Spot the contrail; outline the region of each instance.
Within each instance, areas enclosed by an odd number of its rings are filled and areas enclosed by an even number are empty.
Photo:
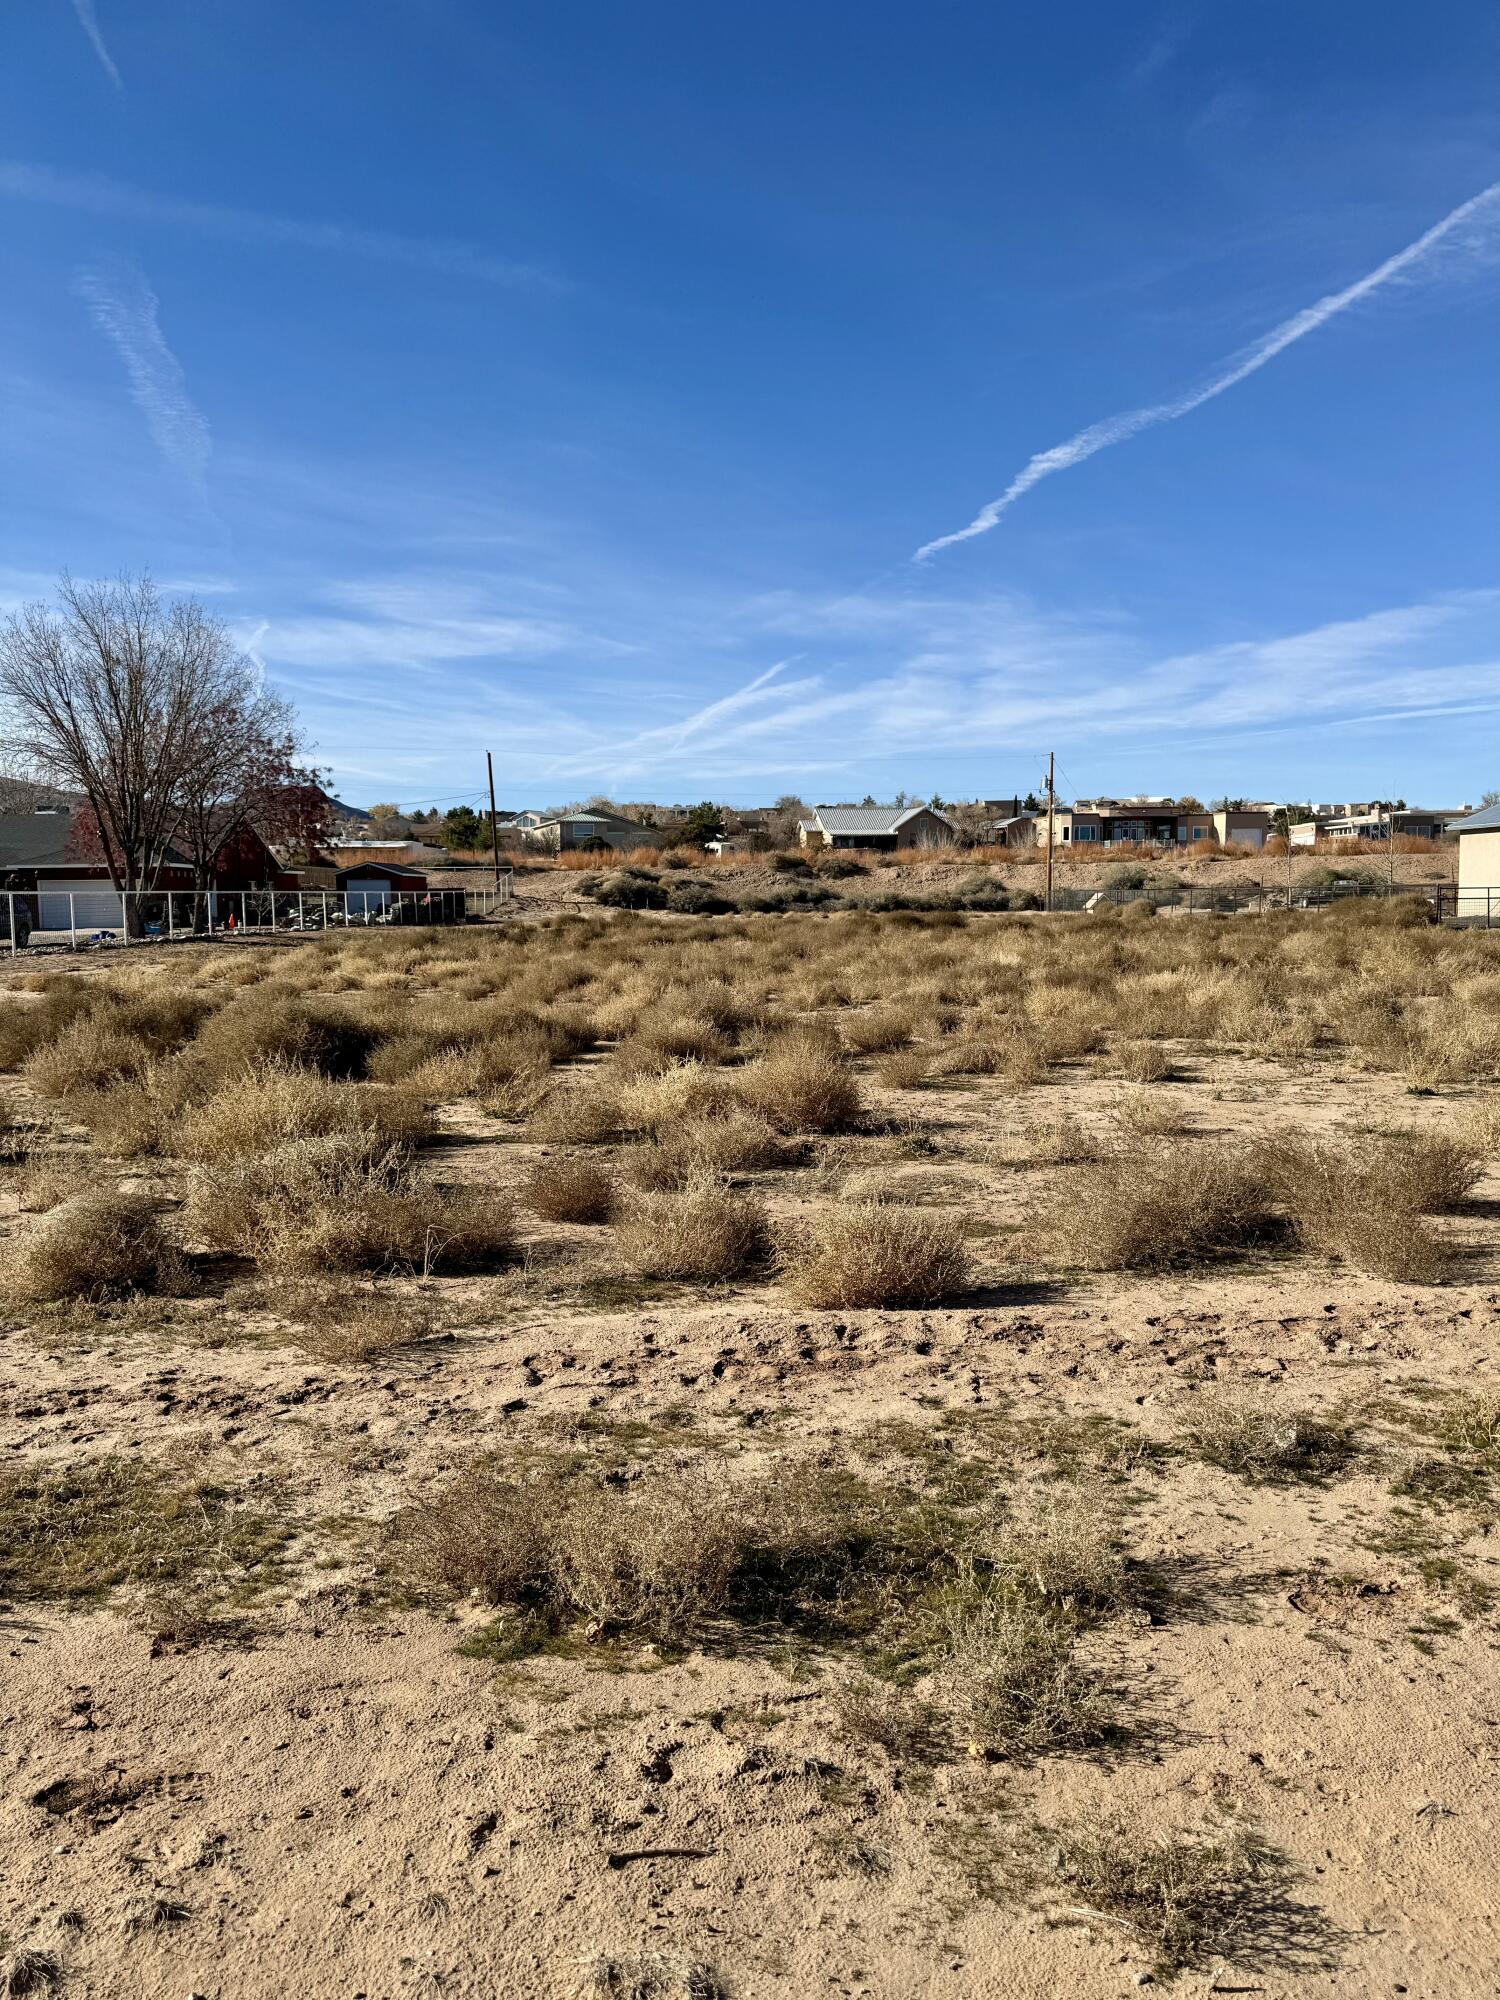
[[[158,319],[159,303],[141,271],[124,259],[112,259],[78,272],[74,288],[85,301],[96,324],[117,349],[124,364],[132,397],[141,411],[161,457],[202,491],[212,446],[208,424],[191,399],[182,367],[164,339]]]
[[[122,79],[103,39],[93,0],[71,0],[74,10],[80,24],[103,68],[117,90],[123,90]]]
[[[1064,442],[1034,456],[1000,496],[986,505],[968,526],[922,545],[911,560],[920,563],[944,548],[987,533],[1017,500],[1048,476],[1073,467],[1107,447],[1118,444],[1147,429],[1176,420],[1240,383],[1297,341],[1421,262],[1445,239],[1482,215],[1488,222],[1500,206],[1500,185],[1497,181],[1458,207],[1413,242],[1345,289],[1328,295],[1286,320],[1256,341],[1206,384],[1178,398],[1108,417]]]

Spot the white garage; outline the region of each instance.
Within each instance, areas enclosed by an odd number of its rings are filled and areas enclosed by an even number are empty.
[[[37,884],[40,924],[43,930],[66,931],[72,926],[80,930],[122,929],[122,897],[112,887],[95,881],[39,876]]]

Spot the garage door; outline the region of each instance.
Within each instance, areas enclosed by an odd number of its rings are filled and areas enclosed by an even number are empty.
[[[368,913],[373,914],[384,910],[390,904],[392,893],[391,883],[383,878],[372,877],[363,879],[349,879],[346,883],[349,915],[356,918]]]
[[[71,920],[80,931],[104,928],[120,930],[122,921],[120,895],[109,887],[87,882],[71,882],[65,879],[40,878],[38,882],[40,928],[47,930],[67,930],[70,925],[70,894],[74,913]]]

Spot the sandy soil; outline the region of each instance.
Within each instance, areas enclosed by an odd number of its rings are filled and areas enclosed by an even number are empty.
[[[1412,1514],[1391,1486],[1424,1449],[1419,1415],[1446,1392],[1500,1383],[1500,1178],[1452,1226],[1473,1246],[1461,1282],[1416,1289],[1284,1261],[1230,1264],[1208,1276],[1021,1284],[1001,1263],[963,1305],[925,1312],[806,1312],[768,1283],[727,1294],[683,1291],[602,1312],[555,1299],[531,1279],[434,1281],[446,1337],[368,1365],[320,1365],[204,1300],[132,1309],[71,1332],[14,1326],[0,1342],[0,1439],[6,1453],[61,1464],[80,1454],[186,1452],[275,1497],[296,1525],[284,1590],[233,1627],[181,1649],[129,1605],[72,1614],[1,1606],[0,1929],[49,1942],[71,1994],[237,2000],[588,1993],[596,1960],[660,1955],[660,1994],[689,1993],[699,1963],[734,1996],[1115,1996],[1138,1990],[1151,1957],[1122,1929],[1068,1917],[1068,1895],[1008,1888],[1008,1857],[1050,1830],[1107,1815],[1167,1831],[1238,1813],[1291,1858],[1297,1878],[1241,1961],[1184,1976],[1179,1990],[1332,1996],[1493,1994],[1500,1955],[1500,1663],[1485,1588],[1500,1592],[1500,1559],[1486,1507]],[[550,1658],[504,1668],[458,1650],[489,1614],[442,1617],[373,1600],[366,1585],[381,1523],[480,1451],[543,1438],[630,1435],[650,1454],[663,1420],[708,1448],[754,1464],[774,1445],[856,1454],[878,1425],[1009,1422],[993,1475],[1002,1488],[1081,1476],[1172,1584],[1168,1610],[1119,1620],[1094,1638],[1131,1725],[1110,1755],[915,1767],[838,1733],[830,1703],[842,1669],[809,1649],[696,1648],[681,1660]],[[1367,1447],[1352,1474],[1323,1485],[1255,1486],[1187,1456],[1060,1470],[1023,1442],[1057,1419],[1104,1415],[1146,1439],[1171,1440],[1181,1412],[1214,1387],[1355,1417]],[[1295,1112],[1303,1123],[1452,1114],[1331,1064],[1299,1070],[1188,1054],[1175,1093],[1193,1130],[1243,1132]],[[923,1149],[878,1137],[846,1148],[1000,1228],[1017,1212],[1024,1179],[982,1145],[1015,1111],[996,1085],[922,1092]],[[453,1160],[467,1176],[512,1180],[535,1153],[455,1114]],[[1093,1118],[1122,1088],[1082,1074],[1027,1101]],[[785,1214],[814,1197],[803,1178],[777,1176],[764,1193]],[[532,1225],[539,1252],[579,1233]],[[1390,1526],[1408,1518],[1422,1534],[1392,1545]]]

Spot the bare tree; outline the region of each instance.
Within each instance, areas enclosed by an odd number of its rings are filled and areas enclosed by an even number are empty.
[[[309,801],[322,801],[317,772],[298,765],[301,746],[294,712],[285,700],[262,687],[252,662],[231,650],[220,663],[192,736],[178,792],[178,816],[172,842],[192,864],[196,890],[210,889],[217,860],[251,825],[266,839],[307,839],[309,810],[319,827],[324,813]]]
[[[100,852],[116,888],[132,892],[155,887],[169,846],[176,840],[201,850],[226,810],[247,817],[252,801],[274,772],[289,770],[296,743],[289,710],[259,691],[252,666],[236,648],[226,627],[193,599],[164,603],[148,576],[81,585],[64,575],[55,606],[28,604],[0,629],[0,697],[12,742],[39,777],[83,793]]]

